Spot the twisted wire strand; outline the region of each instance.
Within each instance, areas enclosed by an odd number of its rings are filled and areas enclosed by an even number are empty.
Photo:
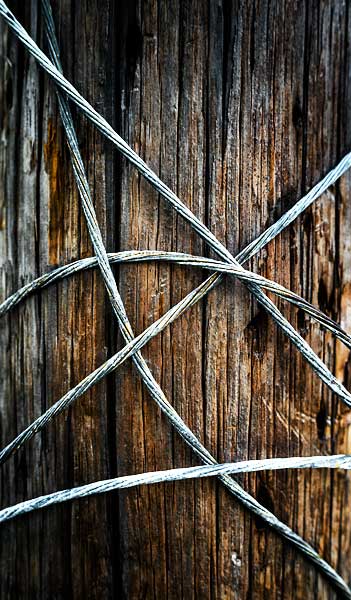
[[[113,130],[105,121],[105,130],[107,124],[107,136],[116,144],[119,137],[120,149],[128,159],[129,158],[152,185],[168,200],[179,213],[183,215],[220,256],[224,257],[230,263],[235,264],[235,260],[225,248],[215,237],[163,183],[159,179],[118,135]],[[234,490],[237,486],[243,495],[242,501],[247,507],[256,506],[256,515],[261,512],[269,514],[272,523],[275,523],[275,528],[280,528],[281,532],[285,529],[285,535],[288,539],[295,540],[295,545],[302,547],[304,552],[308,555],[311,560],[318,564],[321,569],[330,577],[343,594],[350,598],[350,592],[345,583],[326,562],[321,559],[314,550],[288,528],[277,520],[275,516],[269,513],[252,498],[244,492],[233,480],[229,478],[228,486],[233,486]],[[277,322],[282,326],[283,330],[289,333],[289,326],[294,331],[290,324],[284,320],[282,316],[270,300],[264,296],[259,288],[249,283],[248,288],[266,308]],[[104,121],[67,81],[62,77],[66,85],[61,85],[77,104],[80,100],[81,109],[85,104],[85,113],[93,112],[90,116],[95,124],[99,126],[99,119]],[[22,32],[18,35],[31,51],[31,41],[39,54],[35,54],[32,48],[32,53],[40,61],[43,57],[50,66],[48,71],[59,83],[60,77],[60,73],[51,64],[31,39],[22,27]],[[325,382],[342,396],[348,393],[333,377],[329,371],[323,373],[323,363],[319,364],[317,359],[317,366],[324,377]],[[308,345],[304,346],[302,338],[295,333],[299,337],[294,337],[290,330],[291,339],[295,342],[298,341],[300,345],[300,350],[313,367],[317,368],[315,362],[316,355],[308,357]],[[14,29],[19,25],[2,0],[0,2],[0,12]],[[210,277],[203,285],[208,288],[216,284],[219,278],[218,274]],[[226,476],[222,476],[222,480],[226,480]],[[137,347],[136,343],[135,352]]]
[[[45,55],[7,7],[4,1],[0,0],[0,13],[18,37],[45,70],[106,137],[115,144],[120,151],[137,169],[143,176],[171,205],[176,211],[186,219],[193,228],[219,256],[227,262],[240,267],[239,263],[215,236],[170,189],[160,179],[115,131],[108,123],[87,101],[74,87]],[[246,283],[248,289],[271,316],[275,322],[279,326],[304,357],[314,371],[327,386],[342,399],[345,404],[351,407],[351,395],[343,385],[331,372],[303,338],[298,334],[273,303],[256,284]],[[217,280],[212,281],[214,286],[222,275],[217,275]],[[345,157],[346,162],[350,159]],[[342,168],[346,168],[345,164]]]
[[[22,502],[10,507],[0,510],[0,524],[33,511],[51,506],[56,504],[74,500],[85,497],[137,486],[179,481],[222,475],[230,475],[246,473],[251,473],[268,470],[323,468],[351,469],[351,455],[341,455],[302,457],[278,458],[243,461],[229,463],[181,468],[149,472],[103,480],[69,489],[59,491]]]
[[[343,157],[339,163],[304,196],[295,203],[288,211],[283,214],[277,222],[268,227],[265,231],[249,244],[236,256],[237,261],[242,263],[248,260],[256,254],[263,245],[265,245],[275,237],[280,231],[288,226],[318,198],[344,174],[351,166],[351,152]]]
[[[246,270],[237,269],[234,265],[185,253],[150,250],[132,250],[115,253],[107,253],[107,258],[111,264],[122,264],[148,262],[152,261],[156,262],[165,261],[184,266],[200,267],[206,270],[235,275],[239,280],[252,282],[303,310],[309,316],[334,335],[351,350],[351,336],[346,332],[333,320],[316,307],[297,294],[272,280]],[[55,282],[82,271],[99,266],[96,257],[88,257],[58,268],[49,273],[45,274],[30,282],[15,292],[0,304],[0,318],[21,302],[30,294]]]

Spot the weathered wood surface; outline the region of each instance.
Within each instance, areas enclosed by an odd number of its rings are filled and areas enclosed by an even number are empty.
[[[229,248],[234,254],[282,213],[351,147],[351,95],[350,4],[346,1],[222,2],[55,0],[53,6],[65,72],[75,85]],[[335,598],[333,591],[305,560],[241,508],[214,480],[149,487],[82,501],[34,514],[1,528],[0,598],[68,599],[73,598],[249,598]],[[351,451],[351,415],[332,397],[240,284],[227,279],[219,288],[145,348],[144,355],[170,401],[218,460]],[[92,253],[59,121],[53,86],[0,22],[1,48],[0,122],[1,298],[53,267]],[[130,362],[79,400],[1,469],[1,502],[3,506],[40,494],[120,474],[195,464],[195,459],[155,408]],[[1,322],[1,446],[119,347],[121,342],[98,271],[80,274],[29,299]],[[287,286],[315,303],[351,331],[351,178],[350,173],[253,261],[250,268]],[[80,143],[108,250],[153,248],[205,253],[204,245],[86,121],[74,112]],[[341,472],[268,473],[240,478],[246,489],[310,542],[350,581],[351,555],[350,476]],[[140,332],[203,279],[199,270],[145,264],[116,269],[121,293],[135,331]],[[350,354],[296,311],[282,304],[283,311],[350,390]],[[34,37],[44,46],[39,2],[14,0],[10,6]]]

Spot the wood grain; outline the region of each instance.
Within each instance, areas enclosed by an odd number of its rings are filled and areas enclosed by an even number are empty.
[[[286,210],[351,148],[351,93],[350,6],[348,1],[192,1],[134,0],[114,2],[55,0],[53,6],[65,74],[234,255]],[[75,598],[328,599],[336,597],[326,582],[294,551],[241,508],[217,482],[203,480],[135,489],[52,508],[1,527],[0,541],[0,598]],[[172,404],[219,461],[330,452],[351,452],[351,420],[349,414],[311,372],[299,355],[251,298],[243,285],[228,278],[203,301],[148,345],[142,353]],[[92,253],[71,170],[52,85],[0,21],[0,211],[1,299],[36,276],[69,261]],[[1,469],[1,506],[59,489],[117,475],[195,464],[196,460],[157,410],[130,362],[79,400]],[[123,344],[97,271],[77,275],[32,297],[1,321],[0,438],[1,446]],[[351,331],[351,175],[347,174],[295,223],[247,266],[303,295]],[[79,114],[73,113],[99,221],[108,250],[152,248],[208,254],[201,240]],[[244,487],[313,545],[350,582],[351,553],[350,476],[341,472],[299,472],[241,476]],[[203,280],[198,270],[162,264],[116,267],[119,287],[135,332],[140,332]],[[344,384],[350,389],[350,353],[296,310],[281,302],[281,309]],[[45,49],[39,0],[13,0],[9,6]]]

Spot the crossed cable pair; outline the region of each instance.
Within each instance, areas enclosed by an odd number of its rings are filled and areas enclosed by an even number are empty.
[[[34,509],[82,496],[139,484],[213,475],[217,475],[221,481],[240,502],[301,551],[325,575],[344,597],[351,598],[351,590],[340,576],[310,545],[261,505],[230,477],[230,473],[280,468],[334,467],[351,468],[351,457],[344,455],[321,457],[271,459],[219,465],[184,422],[168,401],[149,369],[140,352],[141,347],[217,285],[226,273],[241,279],[258,301],[267,311],[295,345],[317,374],[347,405],[351,407],[351,395],[328,369],[262,290],[268,290],[300,307],[351,348],[351,338],[334,322],[302,298],[282,286],[244,269],[242,265],[285,228],[351,166],[351,152],[329,174],[275,223],[234,258],[206,227],[157,176],[63,76],[51,8],[49,0],[42,0],[46,31],[51,61],[43,53],[9,10],[4,1],[0,0],[0,13],[29,51],[61,88],[57,92],[60,112],[70,151],[73,168],[89,232],[96,256],[60,268],[35,280],[8,298],[0,307],[1,316],[32,291],[77,271],[97,265],[100,267],[113,309],[127,345],[73,388],[21,433],[0,452],[0,462],[4,462],[8,457],[45,426],[50,419],[66,408],[96,382],[131,357],[151,395],[178,432],[207,466],[151,473],[119,478],[59,492],[21,503],[0,511],[0,522]],[[216,261],[184,254],[152,251],[141,251],[107,254],[98,224],[66,95],[76,104],[107,138],[111,140],[149,182],[192,226],[223,261]],[[182,300],[136,338],[133,333],[111,269],[110,262],[128,262],[140,260],[168,260],[208,269],[215,272]]]

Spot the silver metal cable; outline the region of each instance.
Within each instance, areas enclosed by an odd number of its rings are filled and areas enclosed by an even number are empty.
[[[19,503],[13,506],[0,510],[0,523],[7,521],[33,511],[57,504],[85,497],[109,492],[114,490],[130,488],[136,486],[178,481],[222,475],[230,475],[246,473],[252,473],[266,470],[326,468],[351,469],[351,455],[341,455],[263,459],[211,465],[180,468],[160,471],[149,472],[104,480],[52,493]]]

